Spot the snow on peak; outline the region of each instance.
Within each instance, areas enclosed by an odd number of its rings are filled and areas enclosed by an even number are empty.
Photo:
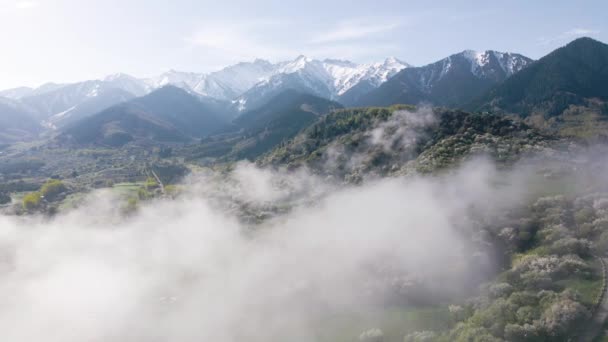
[[[482,76],[483,72],[482,73],[482,68],[489,64],[490,60],[491,51],[485,51],[481,52],[472,50],[465,50],[460,54],[470,63],[471,69],[470,69],[473,74],[478,76]]]
[[[484,51],[482,52],[470,50],[465,50],[460,54],[471,63],[471,72],[480,77],[484,76],[484,68],[485,68],[492,63],[496,63],[508,77],[517,72],[527,65],[532,60],[517,54],[507,53],[490,50]]]
[[[404,69],[402,68],[404,67],[409,67],[411,66],[407,63],[402,61],[395,57],[391,56],[391,57],[386,58],[383,64],[387,67],[398,68]]]
[[[86,94],[86,97],[97,97],[99,94],[100,88],[100,84],[96,82],[89,90]]]
[[[354,86],[362,81],[369,81],[373,86],[377,87],[391,77],[403,69],[408,67],[408,64],[400,61],[393,57],[389,57],[384,62],[367,64],[358,64],[347,61],[325,60],[323,64],[328,73],[332,76],[334,89],[338,95],[342,95]]]
[[[132,81],[137,80],[136,78],[127,74],[123,73],[117,73],[106,76],[102,81],[111,82],[123,80],[127,80]]]
[[[520,55],[511,53],[500,52],[494,51],[490,51],[496,59],[500,66],[507,76],[510,76],[519,71],[529,64],[532,60]]]
[[[462,52],[462,54],[473,66],[479,67],[484,65],[488,63],[489,53],[489,51],[482,52],[471,50],[466,50]]]
[[[349,67],[354,68],[352,67],[357,67],[357,64],[353,62],[347,60],[333,59],[327,59],[323,60],[323,63],[329,65],[337,65],[345,67]]]
[[[319,66],[320,62],[309,58],[303,55],[299,55],[295,60],[291,61],[283,62],[278,64],[278,68],[276,74],[280,73],[289,74],[297,72],[306,68],[312,67]]]
[[[172,85],[202,95],[224,100],[235,100],[253,88],[266,84],[281,85],[284,76],[295,77],[312,88],[323,89],[332,98],[336,98],[361,82],[366,81],[373,86],[378,86],[409,65],[394,57],[390,57],[381,62],[376,63],[360,64],[348,60],[338,59],[329,59],[319,60],[300,55],[294,59],[282,62],[272,63],[263,59],[256,59],[250,62],[241,62],[210,73],[183,72],[171,69],[155,77],[147,78],[137,78],[124,73],[111,74],[99,80],[81,82],[73,84],[84,98],[96,97],[108,89],[120,89],[137,96],[142,96],[154,90],[167,85]],[[0,92],[0,96],[9,97],[18,97],[29,96],[58,89],[67,85],[48,84],[35,89],[24,88],[7,90]],[[69,90],[75,88],[65,88]]]

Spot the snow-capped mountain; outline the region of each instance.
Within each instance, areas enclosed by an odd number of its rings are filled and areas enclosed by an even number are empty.
[[[29,94],[33,91],[33,88],[29,87],[16,87],[18,88],[5,89],[7,90],[0,91],[0,97],[2,97],[8,99],[17,100]]]
[[[258,59],[253,62],[245,62],[230,66],[218,71],[206,74],[202,73],[183,72],[179,71],[171,70],[156,77],[142,80],[150,89],[157,89],[166,85],[172,85],[203,96],[223,100],[231,100],[246,91],[257,83],[267,78],[276,72],[277,66],[265,60]]]
[[[371,105],[414,104],[425,102],[437,105],[455,106],[464,105],[490,88],[526,67],[533,60],[519,54],[490,51],[479,52],[467,50],[425,66],[409,68],[401,71],[389,80],[378,87],[359,97],[352,97],[353,102],[341,101],[348,105],[364,106]]]
[[[411,66],[393,57],[389,57],[384,62],[371,64],[356,64],[348,61],[344,61],[327,59],[324,62],[324,67],[330,74],[334,81],[334,88],[337,95],[342,95],[356,85],[362,81],[369,81],[375,88],[403,69]]]
[[[259,107],[284,90],[291,89],[340,102],[346,105],[381,104],[388,102],[408,102],[427,101],[442,104],[460,103],[460,92],[468,92],[464,98],[508,77],[527,65],[531,60],[520,55],[493,51],[477,52],[468,50],[424,67],[415,68],[393,57],[377,63],[359,64],[350,61],[331,59],[319,60],[301,56],[289,61],[274,63],[260,59],[250,62],[239,63],[211,73],[184,72],[171,70],[153,78],[139,78],[120,73],[108,76],[102,79],[69,84],[48,83],[38,88],[23,87],[0,91],[0,95],[17,101],[41,122],[50,127],[58,127],[96,113],[108,107],[135,97],[140,97],[167,85],[176,86],[207,100],[232,103],[229,110],[241,112]]]
[[[531,62],[531,59],[518,54],[501,52],[489,50],[481,52],[470,50],[465,50],[460,54],[470,62],[471,66],[471,72],[479,78],[486,78],[497,77],[506,78],[521,70]],[[451,60],[452,56],[451,56],[446,59]]]
[[[193,87],[193,91],[204,96],[225,100],[231,100],[240,95],[258,83],[269,77],[276,72],[276,66],[268,61],[260,59],[257,59],[253,62],[240,63],[203,76],[199,82]]]
[[[156,77],[140,80],[144,83],[151,89],[157,89],[163,87],[167,85],[172,85],[181,88],[185,89],[190,90],[201,80],[202,74],[191,72],[185,72],[173,70],[170,70]]]
[[[36,88],[26,87],[20,87],[8,89],[0,91],[0,97],[3,97],[15,100],[18,100],[25,97],[38,95],[58,89],[66,85],[64,84],[46,83]]]
[[[348,61],[327,59],[323,61],[312,59],[304,56],[300,56],[292,61],[278,63],[275,72],[269,78],[258,83],[235,100],[238,109],[242,111],[255,108],[263,104],[270,98],[275,96],[286,89],[293,89],[330,99],[337,99],[343,94],[364,81],[371,88],[375,88],[409,65],[394,58],[389,58],[382,63],[366,64],[358,64]]]
[[[145,95],[152,91],[155,87],[150,86],[145,82],[130,75],[122,73],[112,74],[103,79],[103,87],[108,88],[116,88],[130,93],[138,97]]]
[[[30,112],[19,103],[12,99],[0,97],[0,143],[2,144],[28,140],[35,137],[42,129],[41,125],[34,119],[30,116]]]
[[[358,64],[348,61],[327,59],[323,61],[311,59],[304,56],[300,56],[293,60],[273,64],[265,60],[259,59],[252,62],[240,63],[209,74],[201,74],[186,72],[170,71],[159,76],[144,81],[152,90],[165,85],[173,85],[204,96],[222,100],[231,100],[235,102],[240,110],[251,109],[255,107],[254,103],[261,104],[269,98],[260,96],[273,96],[285,89],[294,88],[328,98],[335,99],[362,81],[367,81],[375,88],[409,65],[394,58],[388,58],[385,62],[369,64]]]
[[[242,111],[263,104],[271,97],[286,89],[295,89],[330,99],[336,99],[353,87],[363,82],[369,84],[366,88],[374,89],[408,65],[394,58],[389,58],[383,62],[370,64],[358,64],[348,61],[326,59],[322,61],[300,56],[293,60],[275,63],[260,59],[250,62],[239,63],[211,73],[199,73],[171,70],[156,77],[142,79],[121,73],[110,75],[100,80],[93,80],[70,84],[59,84],[49,83],[37,88],[22,87],[1,91],[0,96],[21,101],[35,112],[37,118],[53,126],[60,125],[63,118],[92,115],[91,110],[104,110],[98,106],[113,105],[130,98],[143,96],[167,85],[175,86],[202,97],[225,101],[233,101],[235,109]]]
[[[88,81],[66,85],[54,90],[40,93],[35,95],[23,97],[18,101],[34,112],[33,116],[48,127],[62,126],[69,121],[75,121],[79,119],[96,113],[115,104],[128,100],[136,96],[131,92],[121,88],[124,87],[139,94],[145,93],[136,85],[129,82],[125,82],[124,76],[107,80],[98,80]]]

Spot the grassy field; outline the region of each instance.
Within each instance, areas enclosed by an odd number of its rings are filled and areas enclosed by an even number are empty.
[[[132,196],[136,196],[138,191],[141,187],[145,185],[145,183],[143,182],[134,182],[132,183],[118,183],[113,185],[112,187],[112,191],[118,195],[121,196],[128,197]]]
[[[441,331],[449,329],[451,324],[449,312],[447,306],[437,306],[435,307],[425,307],[419,308],[409,307],[397,307],[363,313],[359,315],[337,315],[329,317],[323,317],[322,326],[317,335],[319,341],[328,342],[344,342],[359,341],[359,335],[363,332],[375,328],[382,330],[384,334],[384,342],[402,342],[405,335],[418,331],[430,330]]]

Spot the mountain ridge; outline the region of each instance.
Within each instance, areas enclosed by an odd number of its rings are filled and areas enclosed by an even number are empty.
[[[90,117],[83,119],[64,129],[58,139],[63,142],[73,142],[84,145],[95,144],[114,146],[121,146],[134,140],[147,140],[163,142],[188,142],[220,129],[227,123],[221,114],[215,113],[215,109],[212,105],[203,102],[197,97],[180,88],[172,86],[165,86],[147,95],[110,107]]]
[[[575,40],[562,47],[557,49],[533,63],[528,67],[494,88],[468,105],[469,109],[499,111],[527,116],[536,112],[550,116],[560,115],[570,104],[581,104],[586,99],[597,98],[608,101],[608,45],[590,38],[584,37]]]
[[[425,66],[404,69],[377,88],[357,97],[347,94],[347,99],[355,99],[355,103],[346,103],[352,106],[387,106],[397,104],[412,104],[429,103],[440,106],[461,106],[471,101],[489,89],[494,85],[503,81],[526,67],[532,60],[520,54],[501,52],[490,50],[479,52],[466,50]]]

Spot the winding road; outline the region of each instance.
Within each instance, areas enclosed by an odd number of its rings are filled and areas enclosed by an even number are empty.
[[[164,185],[160,179],[155,172],[151,169],[150,168],[150,172],[151,172],[153,176],[156,180],[159,186],[160,190],[163,195],[165,194],[165,190]]]

